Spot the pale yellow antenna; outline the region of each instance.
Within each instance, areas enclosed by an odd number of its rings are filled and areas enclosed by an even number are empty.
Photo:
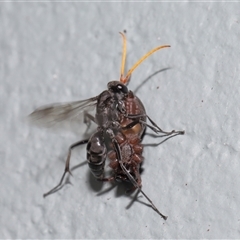
[[[130,69],[125,77],[123,77],[124,73],[125,64],[126,56],[126,38],[124,34],[120,32],[120,33],[123,38],[123,50],[121,66],[121,71],[120,82],[127,84],[132,73],[142,62],[152,54],[157,51],[164,48],[170,47],[170,45],[165,45],[159,46],[151,50],[147,53],[134,64],[132,68],[130,68]]]
[[[121,35],[123,39],[123,42],[122,55],[121,67],[120,74],[120,80],[122,83],[121,79],[123,79],[124,71],[125,67],[126,55],[126,36],[121,32],[119,32]]]

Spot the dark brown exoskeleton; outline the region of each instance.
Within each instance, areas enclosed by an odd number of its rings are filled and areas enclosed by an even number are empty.
[[[73,144],[69,147],[69,151],[65,166],[65,170],[58,185],[48,192],[44,194],[44,197],[58,190],[62,185],[66,172],[71,174],[69,166],[70,164],[71,150],[75,147],[87,143],[87,159],[90,170],[96,179],[102,181],[109,181],[116,180],[129,181],[133,184],[133,188],[139,190],[148,200],[151,204],[153,209],[166,220],[166,216],[162,215],[147,196],[141,189],[141,179],[139,169],[141,163],[143,159],[142,154],[143,147],[141,146],[142,136],[146,127],[151,128],[157,134],[161,133],[165,136],[184,134],[184,131],[176,131],[166,132],[159,128],[149,117],[146,113],[142,103],[126,86],[132,73],[142,61],[144,61],[149,55],[162,48],[171,47],[167,45],[161,46],[154,49],[145,55],[130,69],[125,77],[123,77],[126,53],[126,37],[121,33],[124,41],[123,50],[121,73],[120,81],[113,81],[108,83],[108,90],[103,91],[100,95],[86,100],[67,103],[62,103],[45,106],[35,110],[29,117],[34,121],[39,121],[45,123],[54,123],[73,118],[84,112],[85,123],[89,125],[91,121],[95,122],[98,126],[96,130],[89,139],[80,141]],[[109,156],[110,162],[110,166],[113,170],[113,174],[108,177],[104,177],[104,168],[107,155]],[[94,117],[86,111],[91,106],[96,106],[96,113]],[[146,119],[150,119],[151,125],[146,123]]]

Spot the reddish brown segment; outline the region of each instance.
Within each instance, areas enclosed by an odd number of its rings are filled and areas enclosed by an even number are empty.
[[[130,115],[144,115],[146,114],[145,109],[142,103],[139,98],[134,95],[132,91],[129,91],[128,96],[124,101],[127,114]],[[125,134],[128,138],[132,135],[137,135],[140,139],[145,129],[145,126],[140,123],[138,123],[131,128],[129,129],[122,130],[123,134]],[[122,127],[126,127],[128,125],[133,122],[133,119],[125,117],[122,114],[121,118],[120,123]],[[146,122],[146,118],[147,117],[143,116],[139,118],[134,118],[134,121],[141,119],[142,121]]]
[[[146,127],[142,123],[137,123],[130,128],[122,129],[115,135],[115,139],[118,143],[120,148],[122,162],[126,168],[130,173],[133,177],[139,186],[141,186],[141,175],[140,177],[139,169],[143,160],[142,151],[143,153],[143,147],[141,143],[143,133]],[[127,115],[143,115],[140,117],[132,119],[127,117],[122,114],[120,119],[120,123],[123,128],[127,126],[133,122],[141,120],[145,122],[146,120],[145,113],[146,115],[145,109],[142,103],[139,98],[134,95],[132,91],[129,91],[127,98],[124,99],[125,107]],[[108,157],[110,161],[109,165],[113,170],[115,177],[109,179],[116,179],[124,181],[129,181],[128,177],[121,167],[119,163],[119,159],[117,157],[116,151],[113,150],[108,153]],[[132,190],[137,189],[134,186]]]
[[[121,152],[122,161],[124,165],[126,168],[134,178],[140,187],[141,185],[141,179],[139,171],[139,168],[143,160],[142,151],[143,153],[143,147],[141,143],[141,139],[136,135],[135,136],[131,134],[131,137],[125,135],[119,132],[116,136],[115,138],[117,141],[119,145]],[[110,162],[109,166],[113,169],[115,177],[115,179],[120,179],[123,181],[125,181],[129,180],[126,174],[125,174],[120,166],[119,161],[117,158],[116,152],[113,150],[108,153],[108,157],[110,161]]]

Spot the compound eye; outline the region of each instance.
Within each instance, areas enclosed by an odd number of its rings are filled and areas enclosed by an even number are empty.
[[[124,93],[124,94],[128,93],[128,88],[124,85],[122,84],[118,84],[117,87],[118,91]]]

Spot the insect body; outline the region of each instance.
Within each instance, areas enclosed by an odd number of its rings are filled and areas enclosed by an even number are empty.
[[[87,155],[88,163],[92,173],[98,180],[102,180],[104,177],[104,167],[107,154],[108,150],[107,148],[106,139],[109,138],[110,140],[110,134],[117,132],[121,129],[121,126],[119,120],[121,117],[121,115],[125,113],[125,108],[124,104],[123,99],[127,97],[128,91],[127,87],[123,84],[117,81],[113,81],[108,83],[108,89],[100,94],[97,102],[95,118],[94,118],[88,114],[87,116],[94,121],[95,121],[98,126],[97,130],[91,137],[88,142],[87,147]]]
[[[132,73],[140,63],[153,53],[162,48],[169,47],[168,45],[161,46],[154,49],[145,55],[130,69],[125,77],[123,77],[126,53],[126,37],[121,33],[124,41],[120,81],[112,81],[108,83],[108,90],[103,91],[100,95],[86,100],[67,103],[62,103],[45,106],[35,110],[29,117],[35,122],[41,122],[48,125],[57,123],[67,119],[75,118],[82,112],[84,112],[84,119],[88,126],[92,120],[97,124],[97,129],[89,139],[83,140],[73,144],[69,147],[69,151],[65,166],[65,170],[59,184],[51,190],[43,195],[44,197],[58,190],[61,186],[67,172],[71,174],[69,167],[70,163],[71,151],[74,147],[87,143],[87,159],[90,170],[96,179],[102,181],[108,181],[117,180],[130,181],[133,185],[133,189],[138,189],[148,200],[151,204],[153,209],[159,213],[166,220],[166,216],[162,215],[147,196],[141,189],[141,179],[139,171],[139,167],[143,160],[142,153],[143,148],[141,144],[143,134],[147,126],[157,134],[161,133],[165,136],[184,134],[184,131],[175,131],[167,132],[158,127],[149,117],[146,113],[142,103],[126,86]],[[108,177],[104,177],[104,168],[107,155],[109,156],[110,162],[110,166],[113,170],[113,174]],[[96,112],[94,117],[85,110],[92,106],[96,107]],[[151,125],[147,124],[146,119],[149,119]]]
[[[137,184],[137,185],[141,186],[141,177],[139,171],[139,169],[143,160],[142,154],[143,150],[143,147],[141,143],[141,138],[135,135],[131,135],[131,136],[123,134],[120,132],[115,135],[115,138],[119,145],[121,157],[120,158],[122,163],[129,174],[133,177]],[[109,165],[113,170],[113,179],[117,181],[131,181],[126,173],[121,167],[117,154],[118,153],[114,150],[113,150],[108,153],[108,158],[110,159],[110,163]],[[135,190],[137,188],[134,184],[132,190]],[[111,178],[108,180],[112,180]]]

